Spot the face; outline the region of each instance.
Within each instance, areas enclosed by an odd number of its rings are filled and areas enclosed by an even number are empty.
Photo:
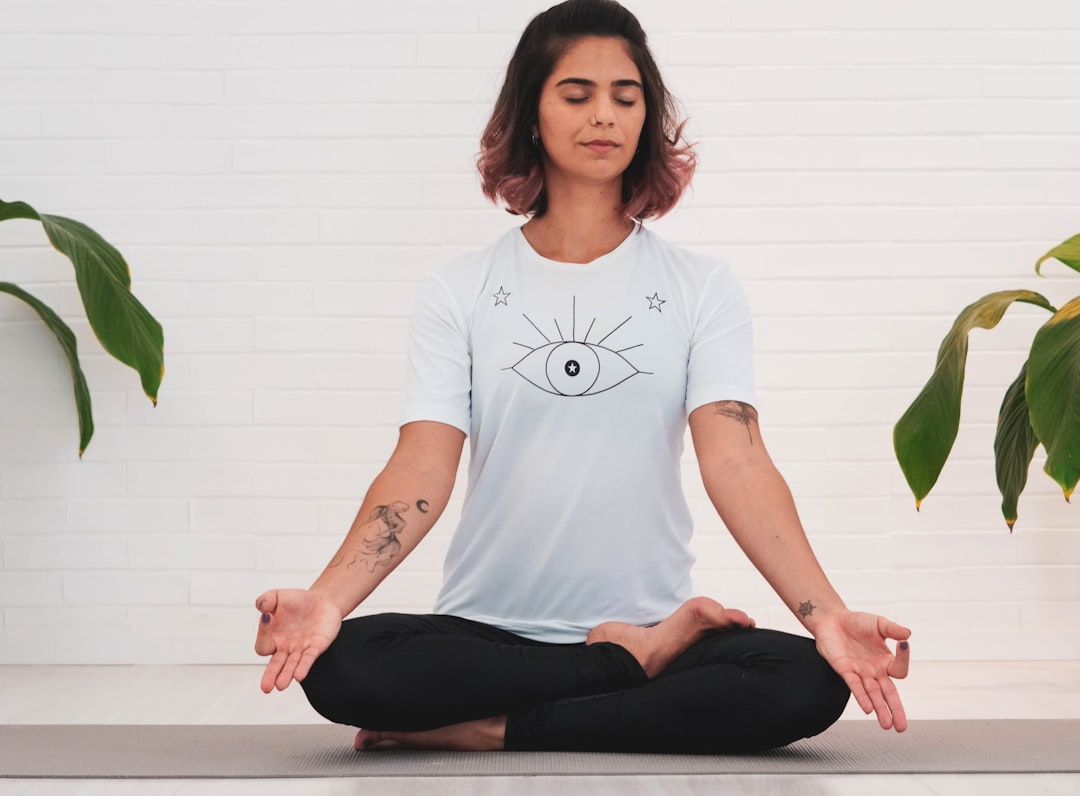
[[[541,91],[537,132],[545,153],[545,181],[564,179],[594,182],[621,182],[621,176],[634,157],[646,115],[641,76],[623,41],[615,38],[586,37],[572,44],[556,64]]]

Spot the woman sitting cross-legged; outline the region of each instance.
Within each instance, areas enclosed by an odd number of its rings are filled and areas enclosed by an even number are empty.
[[[751,320],[743,293],[726,263],[669,245],[641,224],[673,208],[694,173],[695,159],[636,18],[613,0],[568,0],[535,17],[521,37],[481,144],[479,164],[485,193],[528,220],[481,251],[451,261],[426,278],[410,330],[407,394],[397,448],[372,484],[340,549],[308,590],[270,590],[258,598],[257,652],[270,657],[261,685],[265,692],[299,681],[314,708],[331,721],[355,726],[357,749],[399,745],[446,749],[579,750],[717,753],[772,748],[820,733],[840,717],[850,694],[887,729],[905,730],[907,722],[893,679],[907,675],[909,630],[883,617],[847,610],[812,553],[789,492],[763,444],[753,390]],[[736,541],[813,638],[758,628],[748,614],[692,592],[691,517],[679,480],[687,423],[708,495]],[[446,558],[442,590],[431,615],[376,614],[345,620],[422,540],[449,502],[466,436],[472,445],[466,501]]]

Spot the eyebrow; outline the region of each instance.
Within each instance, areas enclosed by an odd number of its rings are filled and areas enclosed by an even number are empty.
[[[556,87],[568,84],[595,88],[598,84],[594,81],[582,78],[570,77],[557,82]],[[614,87],[635,87],[639,89],[643,89],[642,84],[638,81],[630,79],[613,80],[611,85]]]

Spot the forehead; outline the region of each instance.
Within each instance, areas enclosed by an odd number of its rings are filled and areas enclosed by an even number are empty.
[[[584,37],[572,43],[557,61],[548,80],[556,80],[570,76],[591,79],[599,83],[605,83],[616,80],[629,79],[640,81],[641,77],[638,69],[630,53],[628,44],[620,38],[600,37]]]

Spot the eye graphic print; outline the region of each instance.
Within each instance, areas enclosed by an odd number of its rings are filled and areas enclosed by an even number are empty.
[[[610,389],[644,371],[640,371],[623,356],[622,352],[644,345],[640,343],[616,350],[602,344],[623,327],[631,318],[626,319],[595,343],[588,341],[595,324],[594,318],[582,340],[576,340],[576,302],[575,298],[571,327],[571,339],[566,340],[556,319],[554,325],[560,339],[552,340],[527,316],[523,315],[532,327],[546,342],[535,347],[515,342],[519,346],[529,349],[529,353],[509,368],[538,388],[552,394],[569,397],[594,395]]]
[[[618,353],[598,345],[581,342],[570,341],[566,342],[552,342],[534,349],[511,368],[528,381],[545,391],[564,396],[583,396],[605,391],[638,373],[637,369]]]

